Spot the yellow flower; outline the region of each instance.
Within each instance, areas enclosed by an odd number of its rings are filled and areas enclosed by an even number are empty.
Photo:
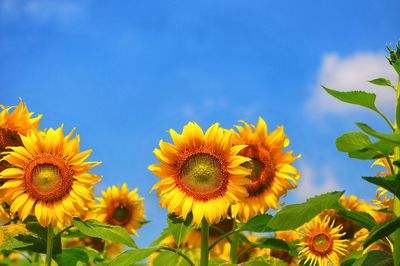
[[[117,186],[108,187],[106,191],[102,191],[103,198],[96,198],[100,202],[94,206],[95,210],[95,218],[101,222],[113,225],[118,225],[123,227],[130,233],[138,236],[136,229],[140,228],[145,219],[144,214],[144,207],[143,198],[140,198],[137,192],[137,188],[131,191],[130,192],[126,183],[125,183],[121,186],[123,187]]]
[[[154,185],[152,189],[157,189],[157,196],[161,197],[160,202],[161,207],[168,207],[168,213],[174,213],[186,220],[189,213],[193,213],[193,224],[200,224],[204,217],[209,224],[219,223],[222,218],[227,217],[230,204],[237,202],[248,195],[245,186],[250,181],[245,177],[250,174],[250,170],[240,166],[250,159],[237,155],[246,145],[232,146],[232,133],[224,130],[215,124],[209,128],[205,134],[196,123],[190,122],[183,129],[182,135],[171,129],[170,133],[174,144],[160,140],[160,149],[154,149],[155,156],[162,163],[150,165],[149,170],[162,179]]]
[[[288,189],[293,189],[297,187],[297,180],[300,176],[297,169],[291,165],[299,156],[294,156],[292,151],[284,152],[284,148],[289,145],[289,139],[285,136],[282,125],[268,135],[267,126],[264,120],[260,117],[256,126],[252,126],[243,121],[243,126],[237,126],[238,133],[234,133],[233,145],[249,145],[238,154],[240,155],[250,157],[252,161],[242,164],[253,171],[249,177],[252,183],[246,186],[249,196],[237,204],[232,206],[232,215],[243,221],[246,221],[255,215],[260,213],[264,213],[270,208],[277,209],[279,202],[279,198],[286,193]]]
[[[72,139],[74,129],[65,137],[63,133],[63,126],[55,130],[50,129],[45,132],[31,131],[26,136],[20,135],[24,146],[10,147],[10,151],[5,152],[4,159],[14,167],[6,169],[0,173],[0,179],[7,180],[0,188],[0,192],[10,207],[11,214],[17,213],[22,222],[29,215],[35,215],[41,225],[45,227],[51,225],[61,227],[70,223],[72,218],[86,211],[89,204],[94,200],[93,191],[93,184],[99,181],[99,177],[86,171],[98,165],[98,162],[84,162],[91,153],[91,150],[79,152],[79,135]]]
[[[346,255],[348,246],[348,240],[340,239],[345,233],[341,233],[342,226],[333,227],[334,222],[330,223],[330,216],[325,216],[323,220],[319,215],[309,222],[301,227],[298,231],[300,235],[300,242],[299,244],[302,248],[299,253],[299,259],[305,259],[305,263],[310,262],[310,266],[317,265],[329,265],[330,262],[334,265],[339,265],[340,257]]]
[[[7,107],[0,105],[0,152],[5,150],[6,147],[11,146],[21,146],[22,144],[19,134],[25,135],[30,130],[37,130],[42,114],[32,119],[33,112],[29,112],[27,107],[25,103],[24,104],[21,99],[17,106]],[[0,164],[0,172],[6,168],[10,166],[7,162],[3,161]]]

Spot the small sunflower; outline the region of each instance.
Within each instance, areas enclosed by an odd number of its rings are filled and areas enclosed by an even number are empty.
[[[140,198],[137,192],[137,188],[131,191],[130,192],[126,183],[125,183],[121,186],[123,187],[117,186],[108,187],[106,191],[102,191],[103,198],[96,198],[100,202],[94,206],[95,210],[95,218],[101,222],[113,225],[118,225],[125,228],[130,233],[138,236],[136,229],[140,228],[145,220],[144,213],[144,207],[143,198]]]
[[[252,126],[243,121],[243,126],[236,126],[238,133],[234,132],[233,145],[247,145],[246,148],[240,151],[239,155],[245,156],[251,158],[251,161],[245,163],[242,165],[252,170],[251,174],[248,176],[252,183],[246,185],[249,196],[239,203],[232,206],[232,214],[235,218],[237,215],[240,220],[245,221],[257,214],[264,213],[270,208],[277,209],[279,202],[279,198],[289,190],[297,187],[297,181],[300,176],[297,169],[291,165],[300,156],[294,156],[292,151],[284,152],[284,150],[289,144],[289,139],[286,137],[282,125],[268,135],[267,126],[264,120],[260,117],[256,126]]]
[[[4,151],[8,146],[21,146],[22,142],[19,134],[26,135],[29,130],[37,130],[42,115],[38,115],[37,117],[33,118],[33,112],[29,112],[27,107],[25,103],[24,104],[21,99],[17,106],[6,107],[0,104],[0,152]],[[0,172],[6,168],[10,166],[6,161],[0,161]]]
[[[193,213],[193,224],[200,224],[204,217],[209,224],[219,223],[221,219],[227,217],[230,204],[237,202],[248,195],[245,186],[250,181],[246,178],[250,173],[250,169],[240,166],[244,163],[249,162],[248,158],[237,155],[246,145],[232,145],[232,133],[221,128],[216,124],[212,125],[205,134],[196,123],[190,122],[183,129],[183,133],[179,134],[171,128],[170,133],[174,144],[160,140],[160,149],[154,149],[155,156],[162,163],[150,165],[149,170],[162,179],[153,186],[152,190],[157,189],[157,196],[161,196],[160,203],[161,207],[168,207],[168,213],[174,213],[186,220],[189,213]]]
[[[50,129],[45,132],[29,131],[27,136],[19,135],[24,146],[10,147],[10,151],[4,152],[4,160],[13,166],[4,170],[0,174],[0,179],[7,180],[0,188],[1,193],[4,199],[10,206],[10,212],[13,214],[17,213],[22,222],[29,215],[35,215],[41,225],[45,227],[51,225],[61,227],[70,223],[72,217],[80,215],[86,211],[89,204],[94,201],[93,190],[93,184],[99,181],[100,177],[86,172],[101,163],[97,162],[83,162],[91,154],[91,150],[79,152],[79,135],[72,139],[74,129],[65,137],[63,133],[63,126],[55,130]]]
[[[299,259],[305,259],[305,263],[310,262],[310,266],[319,265],[329,265],[330,262],[334,265],[339,265],[340,259],[341,256],[345,256],[349,245],[348,241],[340,238],[346,233],[341,233],[342,227],[341,225],[334,227],[334,222],[330,223],[330,217],[326,215],[323,219],[319,216],[317,216],[298,230],[300,235],[300,245],[302,248],[299,253]]]

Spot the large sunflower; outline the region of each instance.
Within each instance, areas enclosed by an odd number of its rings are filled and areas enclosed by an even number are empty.
[[[99,181],[100,177],[86,172],[101,163],[97,162],[83,162],[90,155],[91,150],[79,152],[79,135],[72,139],[74,129],[65,137],[63,133],[63,126],[55,130],[50,129],[45,132],[31,131],[25,136],[19,135],[24,146],[10,147],[10,151],[6,151],[3,159],[13,166],[0,172],[0,179],[7,180],[0,188],[5,200],[10,206],[11,213],[17,213],[22,221],[29,215],[35,215],[42,226],[52,225],[60,227],[70,223],[72,217],[83,213],[94,199],[93,192],[93,184]]]
[[[161,140],[159,144],[160,148],[153,151],[161,163],[150,165],[149,170],[162,179],[154,185],[152,189],[157,189],[157,196],[161,196],[160,203],[161,207],[168,207],[168,212],[173,213],[186,219],[189,213],[193,213],[193,224],[200,224],[204,217],[209,224],[218,223],[227,216],[230,204],[237,202],[248,194],[244,186],[250,182],[246,177],[250,174],[250,170],[240,166],[250,160],[237,154],[247,146],[243,145],[232,146],[232,133],[221,128],[216,124],[212,125],[205,134],[196,123],[190,122],[183,129],[182,135],[171,129],[170,133],[174,144],[165,142]]]
[[[308,261],[311,266],[318,265],[322,266],[331,263],[334,265],[339,265],[340,257],[346,255],[349,244],[348,241],[340,238],[345,234],[341,232],[342,226],[333,227],[334,222],[330,223],[330,217],[326,215],[323,219],[319,216],[317,216],[298,230],[301,238],[299,244],[302,248],[299,253],[299,259],[305,259],[305,265]]]
[[[27,132],[32,129],[34,130],[37,129],[42,115],[38,115],[37,117],[33,118],[33,112],[29,112],[27,107],[25,103],[24,104],[21,99],[17,106],[6,107],[0,104],[0,152],[4,151],[7,146],[21,146],[22,142],[19,134],[26,135]],[[0,172],[6,168],[10,166],[5,160],[0,163]]]
[[[267,126],[264,120],[260,117],[256,126],[252,126],[243,121],[243,126],[236,126],[238,133],[234,132],[233,145],[247,145],[246,148],[240,151],[239,155],[250,157],[251,161],[242,164],[253,171],[249,177],[252,183],[246,186],[249,196],[239,203],[232,206],[232,215],[237,216],[240,220],[245,221],[259,213],[264,213],[270,208],[277,209],[279,202],[279,198],[286,193],[288,189],[292,189],[297,187],[297,181],[300,176],[297,169],[291,165],[300,156],[294,156],[292,151],[284,152],[284,148],[289,145],[289,139],[284,135],[283,126],[279,127],[268,135]]]
[[[125,182],[122,187],[116,186],[108,187],[106,191],[102,191],[103,198],[96,198],[100,202],[94,206],[95,210],[95,218],[101,222],[113,225],[118,225],[123,227],[130,233],[138,236],[136,229],[140,228],[145,220],[144,213],[144,207],[143,198],[140,198],[137,192],[137,188],[131,191],[130,192],[127,185]]]

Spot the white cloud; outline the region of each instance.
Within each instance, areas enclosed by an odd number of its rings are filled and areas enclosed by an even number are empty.
[[[316,82],[312,88],[312,94],[310,98],[306,103],[305,110],[311,117],[316,118],[328,113],[345,114],[359,110],[362,108],[349,104],[343,103],[329,95],[320,86],[321,84],[329,88],[346,91],[351,90],[363,90],[377,93],[377,99],[376,104],[381,110],[388,111],[393,110],[394,102],[394,92],[391,88],[376,86],[367,82],[367,80],[371,80],[379,77],[383,77],[391,80],[395,85],[396,78],[396,74],[387,61],[384,54],[376,53],[358,53],[348,57],[341,57],[336,54],[328,54],[323,57],[321,65]]]
[[[39,22],[43,22],[54,21],[62,23],[68,23],[75,20],[83,16],[87,1],[85,0],[77,0],[73,1],[69,0],[0,0],[0,16],[4,19],[8,19],[12,20],[20,17],[21,16],[26,16]]]
[[[298,187],[294,192],[296,198],[300,200],[304,200],[312,196],[323,193],[331,191],[338,190],[339,186],[333,173],[331,169],[327,167],[316,169],[311,165],[303,162],[299,168],[301,175],[299,182]]]

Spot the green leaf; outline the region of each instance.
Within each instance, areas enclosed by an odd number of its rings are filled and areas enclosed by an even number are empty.
[[[176,253],[169,251],[162,251],[164,252],[160,252],[158,256],[155,259],[153,264],[155,265],[170,266],[190,266],[190,264],[181,256]]]
[[[356,266],[372,266],[370,265],[379,266],[393,266],[394,264],[392,256],[387,253],[382,251],[378,251],[374,250],[366,254],[360,258],[355,262],[351,265]]]
[[[394,88],[396,87],[391,83],[391,81],[384,78],[376,78],[378,79],[374,79],[367,82],[369,82],[376,85],[383,86],[388,86]]]
[[[343,192],[331,192],[319,195],[312,198],[307,199],[307,201],[303,203],[299,204],[288,205],[278,212],[269,221],[267,225],[269,227],[274,231],[287,230],[291,230],[295,229],[299,227],[310,220],[324,210],[332,207],[339,199],[343,193]]]
[[[388,176],[384,177],[361,177],[365,180],[376,185],[377,185],[386,189],[395,195],[396,197],[400,197],[400,180],[398,177],[394,176]]]
[[[359,132],[350,132],[343,135],[336,139],[336,146],[338,150],[343,152],[347,152],[350,158],[355,158],[365,160],[381,158],[393,154],[394,147],[393,143],[381,140],[376,142],[372,143],[368,136],[363,133]]]
[[[268,238],[261,240],[258,246],[260,247],[273,249],[274,250],[289,250],[290,248],[288,244],[284,241],[280,239],[274,238]]]
[[[174,218],[168,217],[167,221],[169,229],[172,234],[176,244],[178,248],[182,242],[182,241],[187,234],[193,229],[193,227],[190,223],[183,221],[183,219]]]
[[[128,250],[124,252],[112,260],[109,265],[112,266],[124,266],[139,262],[145,259],[155,252],[160,248],[156,247],[151,247],[153,248],[138,249]]]
[[[73,218],[73,224],[85,235],[102,239],[123,244],[130,247],[137,248],[137,245],[126,230],[119,226],[110,225],[101,223],[95,220],[91,220],[83,221],[78,218]]]
[[[150,246],[155,246],[159,244],[162,241],[167,238],[172,234],[170,229],[168,228],[170,227],[165,227],[167,228],[164,228],[160,235],[148,246],[152,247]]]
[[[89,261],[89,257],[85,251],[83,247],[73,247],[69,248],[64,248],[61,253],[57,254],[54,258],[56,262],[57,262],[59,266],[69,266],[71,265],[76,266],[79,260],[80,261],[86,263],[90,262]]]
[[[342,261],[340,265],[343,266],[352,266],[354,262],[358,259],[362,257],[362,252],[360,251],[356,251],[354,252],[353,252]]]
[[[322,86],[329,94],[338,99],[344,102],[361,106],[368,108],[372,110],[377,111],[375,104],[376,95],[372,93],[368,93],[363,91],[338,91],[330,89],[326,87]]]
[[[240,264],[238,265],[245,266],[287,266],[287,263],[277,258],[265,256],[258,256],[260,257],[255,257],[255,258],[249,261]]]
[[[362,130],[368,134],[382,140],[385,140],[393,143],[397,145],[399,145],[400,143],[400,136],[394,134],[386,133],[380,133],[373,129],[369,126],[367,124],[361,123],[356,123],[357,126]]]
[[[374,242],[384,237],[389,235],[393,232],[398,228],[400,227],[400,218],[395,218],[376,225],[376,226],[371,229],[367,238],[364,242],[363,247],[364,245],[364,249]]]
[[[272,217],[271,215],[267,214],[260,214],[255,216],[248,221],[239,228],[240,231],[244,231],[261,232],[267,232],[272,230],[266,226]]]
[[[364,227],[369,230],[375,226],[376,226],[376,222],[375,221],[371,215],[365,212],[357,212],[351,211],[347,209],[338,202],[331,207],[337,210],[338,210],[340,215],[352,220],[356,222],[359,226]]]
[[[359,132],[350,132],[341,136],[336,139],[336,146],[339,151],[346,152],[351,152],[360,150],[364,148],[372,143],[368,136],[363,133]]]

